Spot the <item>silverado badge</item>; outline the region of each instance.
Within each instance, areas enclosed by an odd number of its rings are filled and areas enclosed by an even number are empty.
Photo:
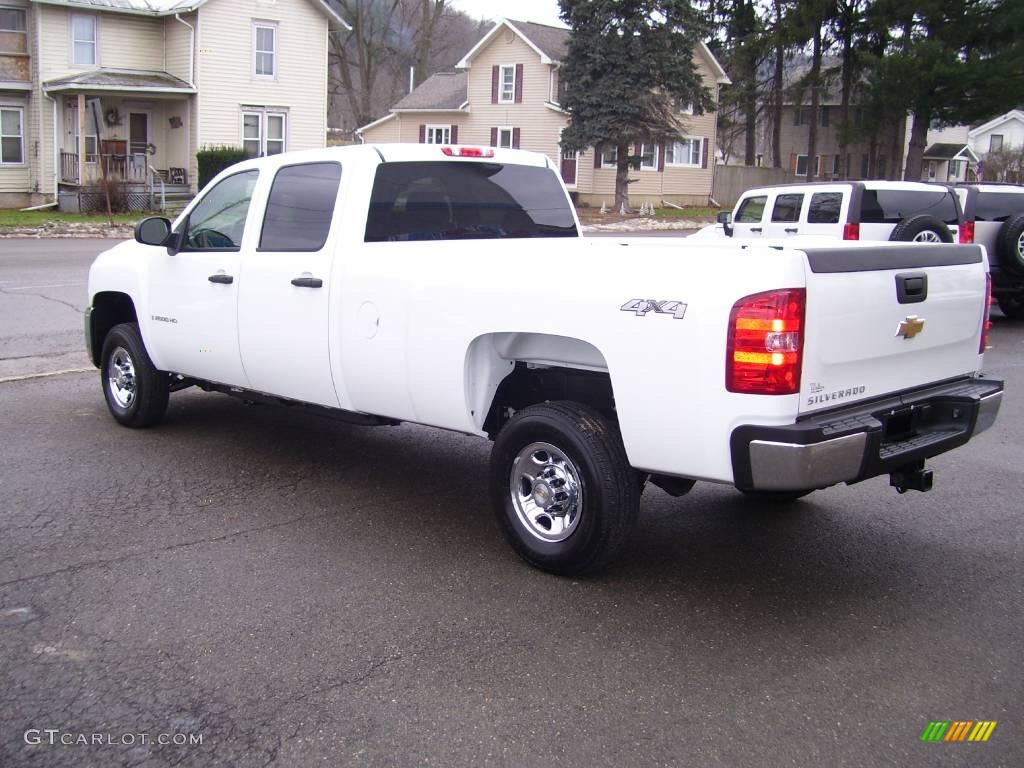
[[[910,315],[900,322],[896,331],[896,336],[901,336],[906,339],[910,339],[914,337],[922,331],[925,324],[925,320],[915,315]]]

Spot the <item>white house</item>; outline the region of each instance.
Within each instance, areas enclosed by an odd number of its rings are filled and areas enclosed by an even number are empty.
[[[97,206],[97,184],[105,177],[127,181],[136,207],[149,207],[149,192],[160,187],[184,195],[197,189],[196,153],[202,146],[238,145],[257,155],[324,146],[326,140],[328,35],[347,26],[327,0],[0,0],[0,208],[61,201],[71,208]]]

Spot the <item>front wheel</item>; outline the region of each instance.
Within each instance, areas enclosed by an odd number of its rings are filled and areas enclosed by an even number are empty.
[[[155,368],[146,350],[137,323],[126,323],[115,326],[106,336],[101,353],[101,384],[108,407],[113,417],[122,425],[135,428],[149,427],[161,421],[166,411],[169,397],[169,377]]]
[[[638,515],[640,493],[637,473],[630,466],[616,425],[592,408],[573,402],[553,402],[529,407],[516,414],[498,434],[490,457],[490,492],[500,528],[516,552],[531,565],[551,573],[572,576],[595,571],[621,555]]]

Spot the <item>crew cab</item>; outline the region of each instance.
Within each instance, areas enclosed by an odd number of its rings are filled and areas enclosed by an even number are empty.
[[[899,490],[931,488],[925,460],[963,444],[994,423],[1003,383],[980,374],[987,329],[986,262],[980,246],[842,244],[802,249],[733,242],[693,244],[686,239],[616,241],[580,238],[577,217],[554,164],[542,155],[497,148],[399,144],[344,147],[249,160],[218,174],[175,222],[153,217],[138,224],[135,238],[99,255],[89,273],[86,339],[110,413],[121,425],[137,428],[158,424],[171,394],[190,387],[299,408],[363,425],[422,424],[491,439],[490,494],[499,525],[516,551],[533,566],[566,575],[599,568],[620,553],[635,522],[645,482],[681,496],[699,481],[729,484],[761,501],[789,500],[821,488],[887,474]]]
[[[933,243],[970,242],[960,236],[961,207],[955,194],[946,186],[921,182],[870,180],[864,181],[818,182],[776,185],[749,189],[742,194],[733,211],[721,213],[719,224],[707,229],[707,234],[748,239],[767,239],[821,237],[858,241],[893,241]]]

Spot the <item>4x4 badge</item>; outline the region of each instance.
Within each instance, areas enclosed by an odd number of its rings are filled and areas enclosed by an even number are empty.
[[[620,311],[632,312],[641,317],[649,313],[666,314],[671,315],[676,319],[684,319],[688,304],[674,300],[661,301],[650,299],[633,299],[625,303],[620,307]]]
[[[911,315],[899,323],[895,336],[901,336],[906,339],[910,339],[922,332],[925,324],[925,320],[915,315]]]

